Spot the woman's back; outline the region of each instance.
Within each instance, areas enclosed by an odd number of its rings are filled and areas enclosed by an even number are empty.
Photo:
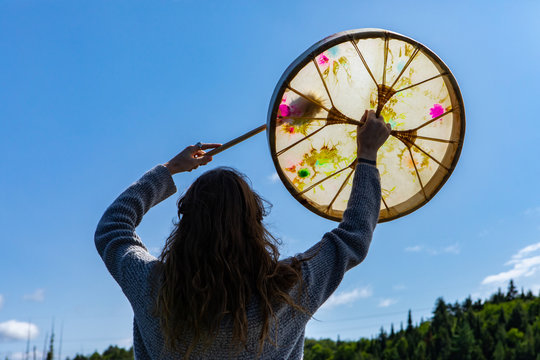
[[[150,254],[135,232],[135,228],[149,209],[174,193],[176,188],[165,166],[156,166],[130,187],[108,208],[99,224],[95,235],[96,247],[112,275],[119,284],[132,306],[134,313],[134,347],[137,359],[177,359],[182,351],[174,354],[167,352],[159,320],[153,313],[158,285],[151,282],[156,266],[160,266],[159,260]],[[305,253],[297,256],[301,259],[312,257],[302,264],[302,278],[305,291],[301,292],[300,303],[310,313],[314,313],[337,287],[346,270],[363,260],[367,253],[372,233],[378,218],[380,198],[379,182],[377,169],[369,165],[362,164],[358,166],[354,182],[362,183],[352,194],[349,207],[340,226],[325,235],[321,241]],[[261,355],[262,359],[298,359],[302,357],[305,326],[311,316],[284,304],[276,312],[278,323],[277,336],[272,325],[269,336],[277,339],[277,348],[267,342]],[[232,323],[230,317],[225,317],[216,337],[205,352],[200,345],[194,349],[191,359],[211,359],[227,357],[235,352],[232,340]],[[253,297],[247,307],[248,332],[247,348],[235,357],[243,360],[257,358],[257,347],[262,324],[259,298]],[[296,299],[301,287],[294,287],[289,295]],[[180,349],[186,349],[189,335]]]

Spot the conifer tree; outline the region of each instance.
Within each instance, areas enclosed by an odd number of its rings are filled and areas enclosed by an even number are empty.
[[[491,302],[495,304],[498,304],[507,300],[505,294],[502,293],[501,288],[498,288],[497,293],[493,294],[490,299],[490,303]]]
[[[400,360],[405,360],[409,358],[409,345],[407,340],[405,337],[401,337],[398,341],[396,346],[398,355]]]
[[[424,341],[420,341],[416,347],[416,348],[414,351],[413,359],[418,360],[425,360],[426,358],[427,349],[426,344]]]
[[[506,299],[508,300],[512,300],[516,298],[518,294],[517,288],[516,288],[513,280],[511,279],[508,286],[507,294]]]
[[[439,355],[444,359],[448,358],[451,344],[451,320],[447,310],[447,306],[442,298],[438,298],[437,300],[433,318],[432,325],[434,336],[434,343],[432,349],[433,350],[432,359],[436,359]]]
[[[505,313],[503,307],[500,307],[499,310],[498,320],[498,324],[505,326],[507,322]]]
[[[498,341],[495,347],[495,349],[493,355],[493,360],[504,360],[505,358],[505,351],[501,341]]]
[[[477,360],[472,358],[472,353],[474,348],[475,342],[474,338],[473,333],[466,321],[461,321],[456,330],[452,338],[451,349],[451,359],[460,360]]]
[[[464,301],[462,307],[465,312],[469,311],[472,307],[473,303],[470,294]]]
[[[54,331],[53,329],[50,340],[50,344],[49,349],[46,356],[46,360],[53,360],[54,356]]]
[[[523,332],[525,331],[526,325],[526,314],[521,304],[520,300],[514,307],[508,320],[506,328],[508,330],[512,328],[515,328]]]

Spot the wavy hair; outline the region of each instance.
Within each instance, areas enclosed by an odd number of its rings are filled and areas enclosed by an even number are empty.
[[[226,315],[232,317],[232,339],[237,351],[246,348],[248,327],[246,308],[253,296],[258,296],[263,323],[259,337],[259,355],[266,340],[275,345],[277,337],[270,339],[270,323],[277,320],[275,313],[277,306],[285,304],[307,314],[306,309],[299,304],[302,289],[301,262],[306,261],[294,258],[290,263],[279,262],[278,240],[271,235],[262,222],[263,218],[268,212],[263,199],[249,187],[244,175],[231,168],[218,168],[202,174],[178,201],[178,213],[179,219],[170,235],[160,256],[160,263],[158,267],[159,283],[154,313],[159,319],[166,346],[172,351],[179,350],[181,343],[187,347],[185,357],[189,358],[196,345],[200,343],[207,347],[217,335],[221,322]],[[298,283],[298,299],[294,300],[288,292]]]

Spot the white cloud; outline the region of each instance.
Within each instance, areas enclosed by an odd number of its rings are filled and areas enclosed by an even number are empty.
[[[45,298],[45,290],[43,289],[36,289],[33,293],[24,295],[23,298],[24,300],[38,302],[43,302]]]
[[[419,252],[423,249],[422,246],[416,245],[417,246],[413,246],[405,248],[405,251],[408,252]]]
[[[4,298],[2,294],[0,294],[0,309],[2,309],[4,302]]]
[[[401,291],[406,289],[406,286],[403,284],[397,284],[393,286],[393,289],[396,291]]]
[[[388,307],[398,302],[397,301],[396,299],[389,298],[385,298],[387,299],[381,299],[381,300],[378,305],[378,307]]]
[[[512,256],[512,260],[507,263],[508,264],[518,259],[520,259],[532,252],[536,251],[536,250],[540,249],[540,242],[537,242],[539,243],[529,245],[524,248],[520,250],[516,254]]]
[[[540,269],[540,255],[534,253],[538,250],[540,250],[540,242],[526,246],[513,255],[509,261],[504,264],[513,266],[510,270],[501,272],[497,274],[486,276],[482,281],[482,285],[504,283],[511,279],[515,280],[519,278],[532,276],[536,271]]]
[[[24,340],[28,338],[32,339],[36,337],[39,333],[38,327],[34,324],[27,322],[22,322],[15,320],[10,320],[5,322],[0,323],[0,340]]]
[[[268,180],[273,183],[276,183],[280,181],[279,174],[278,176],[277,172],[274,172],[274,173],[269,176],[268,175]]]
[[[517,280],[518,278],[532,276],[540,267],[540,256],[536,256],[529,258],[525,258],[518,260],[511,260],[507,265],[511,263],[514,265],[513,268],[507,271],[498,273],[498,274],[487,276],[482,282],[482,284],[501,283],[507,282],[511,279]]]
[[[329,308],[353,302],[361,298],[366,298],[371,297],[373,293],[370,287],[365,287],[363,288],[358,288],[348,292],[334,293],[336,294],[331,295],[323,305],[324,308]]]

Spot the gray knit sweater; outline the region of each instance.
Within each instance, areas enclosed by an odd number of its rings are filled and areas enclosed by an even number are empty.
[[[173,354],[164,349],[164,342],[158,319],[151,315],[155,293],[148,279],[152,269],[159,260],[150,254],[135,231],[147,211],[176,192],[176,187],[168,170],[161,164],[146,173],[119,196],[106,210],[97,227],[95,238],[96,247],[108,270],[119,285],[132,306],[134,314],[133,330],[135,359],[182,359],[182,353]],[[373,166],[361,163],[357,165],[348,207],[339,226],[323,236],[322,240],[304,253],[296,256],[306,258],[318,251],[314,257],[302,264],[304,287],[302,298],[303,305],[313,314],[337,288],[347,270],[358,264],[365,258],[379,214],[381,197],[379,171]],[[284,305],[276,311],[278,319],[277,329],[273,324],[270,332],[271,336],[277,335],[277,347],[266,343],[259,359],[301,359],[303,354],[304,335],[309,316],[295,311],[290,306]],[[248,347],[238,354],[231,347],[232,322],[226,318],[222,323],[219,334],[209,349],[203,352],[201,347],[196,347],[190,359],[222,359],[229,358],[246,359],[257,359],[257,346],[262,322],[256,297],[247,305],[248,329]],[[291,295],[296,296],[298,288],[291,289]]]

